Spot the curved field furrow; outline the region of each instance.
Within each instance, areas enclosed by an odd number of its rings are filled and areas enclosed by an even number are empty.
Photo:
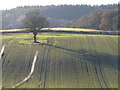
[[[47,78],[47,73],[49,72],[49,68],[50,64],[49,66],[50,62],[50,56],[49,58],[50,51],[50,47],[46,47],[48,48],[47,51],[47,56],[46,63],[46,67],[44,79],[44,84],[43,88],[47,87],[46,86]]]
[[[43,54],[42,56],[42,60],[40,66],[40,72],[39,83],[42,79],[43,67],[43,66],[45,62],[44,60],[45,56],[44,55],[45,55],[46,47],[45,47],[42,54]]]

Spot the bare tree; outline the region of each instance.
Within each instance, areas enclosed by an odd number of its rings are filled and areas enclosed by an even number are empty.
[[[47,21],[46,17],[42,16],[41,15],[39,10],[31,10],[33,11],[29,11],[26,15],[23,21],[23,25],[21,25],[25,28],[26,28],[30,29],[33,33],[34,37],[34,41],[36,44],[37,40],[36,42],[36,36],[38,32],[38,30],[43,29],[41,28],[48,27],[49,26],[49,22]]]

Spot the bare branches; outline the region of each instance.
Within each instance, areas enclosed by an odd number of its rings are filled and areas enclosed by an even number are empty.
[[[17,84],[13,86],[12,85],[12,89],[14,89],[22,85],[27,82],[27,81],[31,79],[32,76],[34,71],[37,58],[38,54],[38,52],[37,50],[33,60],[30,73],[29,73],[27,77],[24,78],[26,79],[24,79],[20,82]]]

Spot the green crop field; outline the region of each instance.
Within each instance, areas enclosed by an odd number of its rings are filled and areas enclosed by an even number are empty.
[[[28,41],[33,39],[33,35],[31,34],[3,34],[2,38],[4,46],[5,45],[6,46],[3,58],[3,71],[2,76],[3,74],[3,78],[2,82],[3,86],[8,88],[19,82],[25,78],[28,74],[30,71],[30,69],[34,55],[37,50],[39,51],[37,62],[35,67],[35,71],[32,77],[33,78],[19,88],[38,88],[38,83],[42,82],[41,86],[39,88],[118,88],[118,36],[116,35],[96,35],[88,34],[90,35],[84,34],[70,34],[48,33],[43,33],[37,35],[37,39],[38,41],[43,40],[48,44],[44,44],[44,42],[38,44],[34,44],[26,43],[26,41],[24,45],[24,40]]]

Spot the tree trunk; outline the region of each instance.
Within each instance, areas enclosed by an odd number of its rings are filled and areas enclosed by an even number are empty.
[[[34,39],[34,43],[38,42],[36,40],[37,31],[34,27],[33,31]]]
[[[34,34],[34,43],[38,42],[36,40],[36,34]]]

